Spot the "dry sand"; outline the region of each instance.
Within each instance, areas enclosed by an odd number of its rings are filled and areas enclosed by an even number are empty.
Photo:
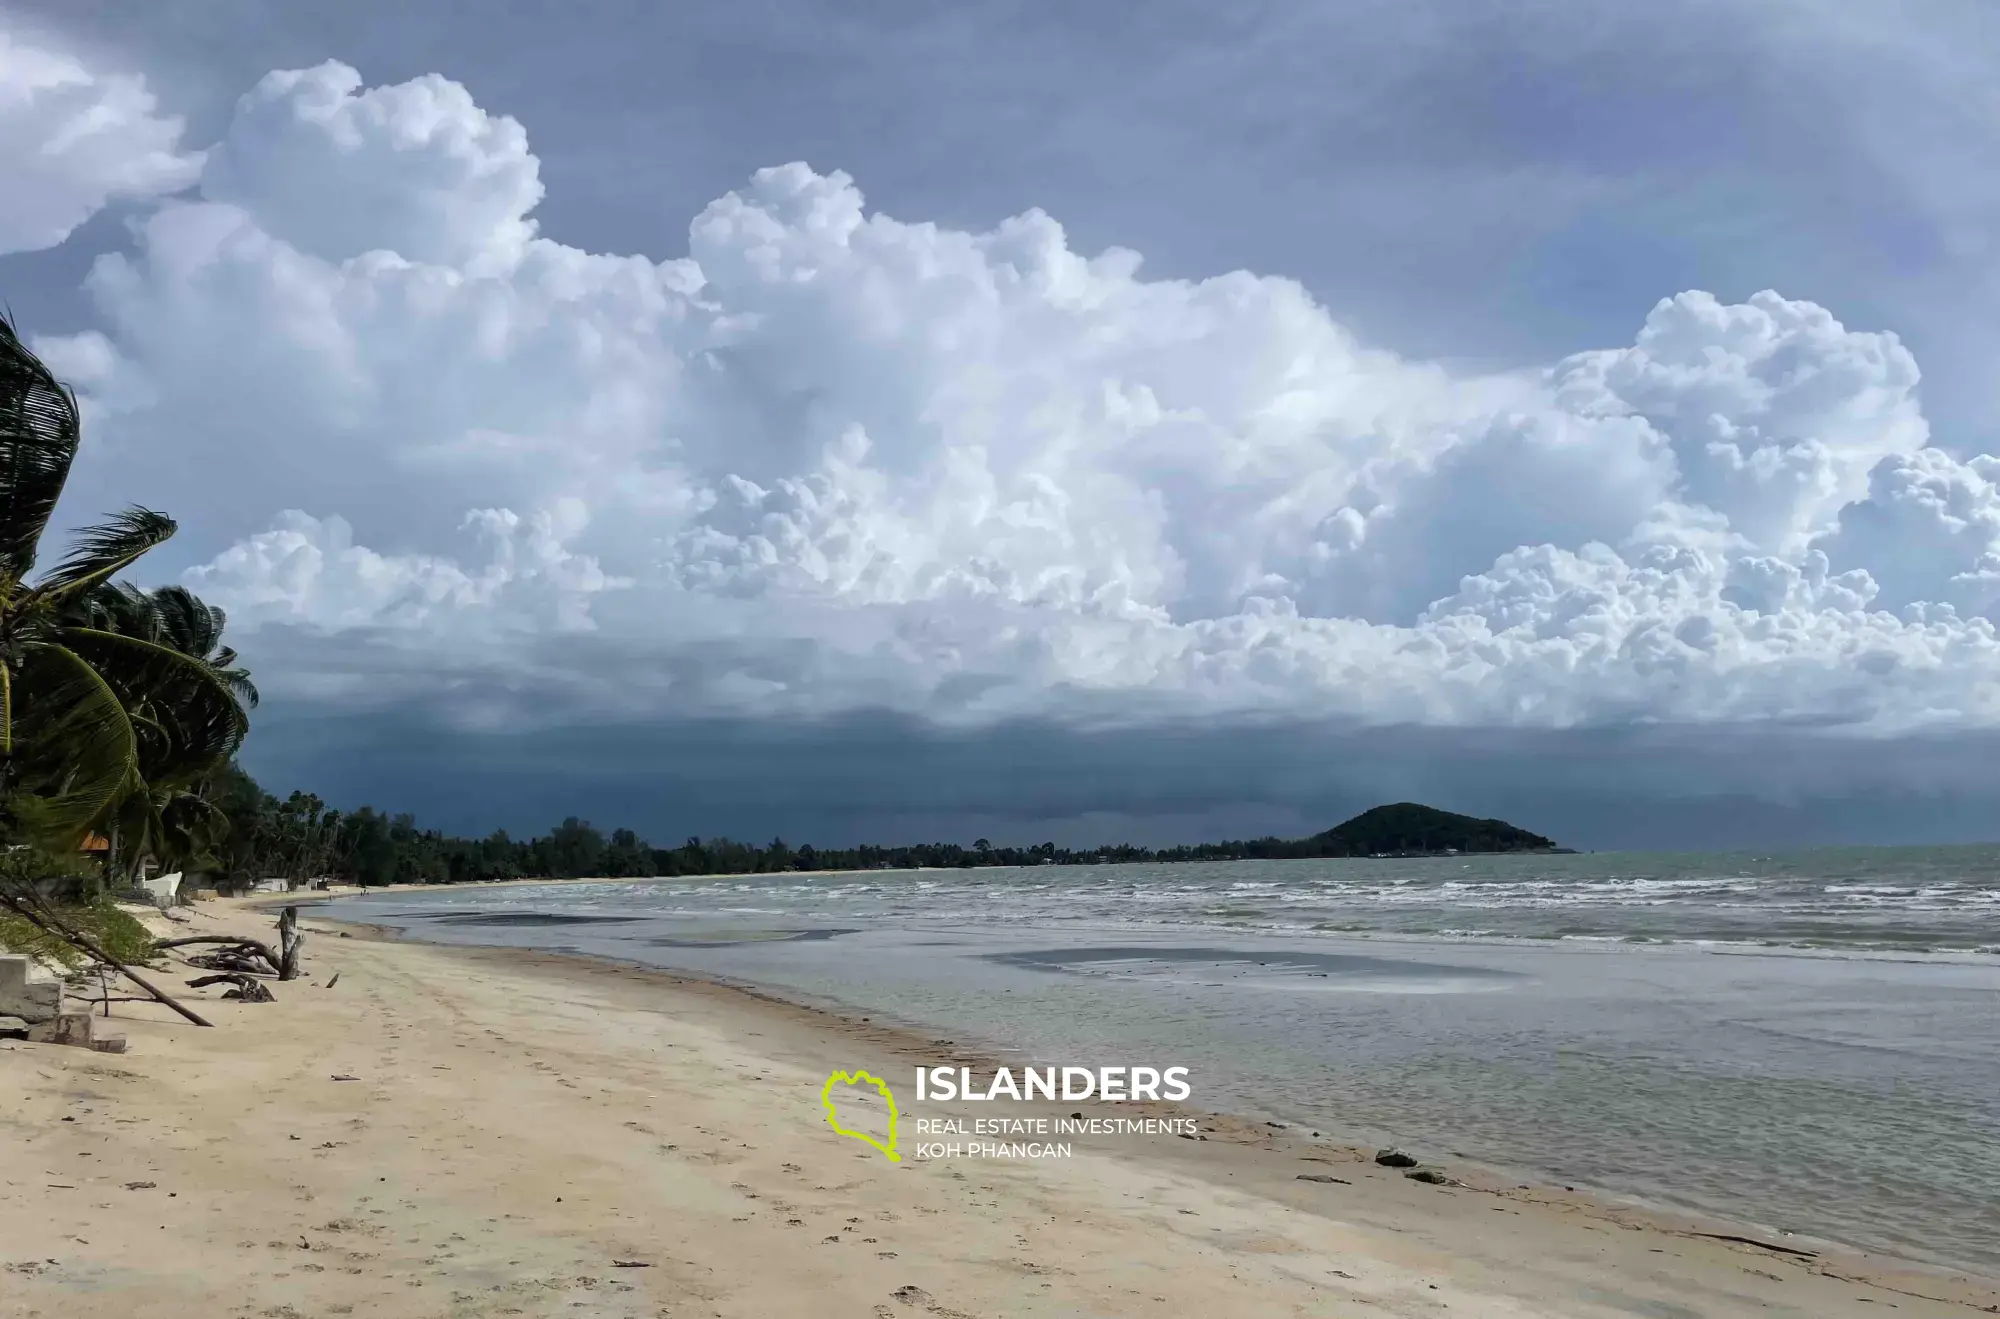
[[[865,1067],[897,1079],[950,1047],[683,978],[550,956],[343,938],[309,915],[308,981],[279,986],[276,1005],[202,1001],[218,1028],[200,1030],[149,1006],[116,1006],[129,1054],[0,1043],[0,1317],[179,1319],[189,1316],[722,1316],[762,1319],[904,1316],[1627,1316],[1965,1316],[2000,1307],[1989,1285],[1840,1254],[1803,1258],[1690,1236],[1685,1226],[1572,1196],[1489,1183],[1434,1188],[1372,1165],[1362,1152],[1263,1127],[1203,1116],[1204,1139],[1078,1137],[1073,1159],[893,1162],[826,1127],[818,1096],[829,1069]],[[269,937],[271,916],[240,904],[197,907],[190,932],[238,930]]]

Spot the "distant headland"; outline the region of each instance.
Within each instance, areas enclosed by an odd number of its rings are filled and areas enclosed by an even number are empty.
[[[1374,807],[1328,830],[1305,838],[1234,841],[1173,850],[1152,859],[1267,859],[1355,857],[1391,858],[1518,853],[1573,853],[1548,839],[1497,819],[1478,818],[1407,802]]]
[[[1119,844],[1064,849],[1053,843],[996,845],[988,840],[818,847],[777,838],[761,845],[722,837],[690,837],[677,846],[656,846],[630,829],[601,830],[572,816],[541,837],[515,838],[500,830],[483,838],[458,837],[419,827],[411,816],[387,814],[365,806],[350,812],[330,811],[317,796],[297,792],[280,802],[232,764],[214,800],[233,827],[207,883],[230,891],[279,878],[299,883],[430,884],[536,879],[667,877],[755,873],[1203,862],[1229,860],[1398,857],[1570,852],[1549,839],[1497,819],[1482,819],[1408,802],[1377,806],[1323,832],[1299,839],[1267,838],[1160,847]]]

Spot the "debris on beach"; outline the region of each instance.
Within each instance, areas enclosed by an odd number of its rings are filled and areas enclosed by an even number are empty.
[[[1348,1185],[1353,1184],[1345,1179],[1323,1174],[1298,1174],[1296,1179],[1309,1182]]]
[[[1415,1157],[1399,1149],[1390,1148],[1379,1151],[1374,1158],[1374,1162],[1380,1166],[1392,1168],[1415,1168],[1419,1162]]]
[[[216,984],[228,984],[233,987],[223,994],[223,999],[251,1003],[267,1003],[275,1001],[275,997],[263,981],[250,974],[242,972],[222,972],[186,981],[190,988],[201,988]]]
[[[1406,1178],[1426,1184],[1440,1186],[1462,1186],[1463,1184],[1434,1169],[1420,1168],[1405,1173]]]
[[[229,935],[198,935],[158,941],[154,945],[157,952],[207,946],[214,951],[183,954],[189,966],[211,971],[274,976],[279,972],[281,955],[259,940]]]
[[[1768,1242],[1733,1234],[1706,1232],[1690,1232],[1685,1235],[1733,1244],[1745,1245],[1780,1254],[1806,1259],[1817,1259],[1817,1252]]]
[[[276,1001],[258,977],[274,977],[282,983],[300,978],[300,954],[305,938],[297,929],[297,909],[289,906],[281,912],[277,925],[279,940],[276,948],[256,939],[234,935],[198,935],[157,941],[154,946],[157,951],[202,947],[210,950],[192,954],[182,952],[189,966],[216,973],[208,978],[189,982],[192,987],[228,982],[236,986],[236,991],[224,996],[246,1002]]]

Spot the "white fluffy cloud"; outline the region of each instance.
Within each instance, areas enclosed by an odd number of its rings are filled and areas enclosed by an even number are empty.
[[[871,214],[852,180],[794,165],[764,171],[693,220],[684,260],[585,253],[537,236],[538,169],[523,130],[440,77],[369,91],[351,69],[332,64],[260,82],[208,158],[197,200],[166,202],[90,279],[103,330],[41,345],[91,400],[96,482],[235,541],[188,578],[268,638],[314,636],[284,662],[364,671],[376,653],[404,684],[417,647],[442,691],[464,666],[512,672],[516,688],[689,708],[817,711],[887,703],[942,718],[1274,709],[1363,721],[1541,725],[1790,718],[1889,728],[1998,721],[2000,463],[1934,449],[1916,397],[1918,367],[1894,335],[1848,329],[1824,308],[1765,292],[1732,307],[1698,291],[1660,301],[1629,346],[1578,355],[1541,372],[1472,376],[1367,348],[1293,282],[1238,272],[1195,283],[1145,278],[1132,252],[1075,253],[1057,221],[1035,211],[975,234]]]
[[[184,189],[201,169],[201,157],[181,151],[182,121],[158,114],[156,103],[140,77],[96,74],[68,56],[15,39],[0,30],[0,179],[0,254],[38,250],[59,244],[78,226],[113,199],[143,199]]]
[[[484,114],[463,87],[434,74],[399,86],[365,89],[356,70],[332,63],[308,70],[273,72],[239,102],[230,133],[207,158],[201,189],[209,199],[237,204],[257,216],[267,232],[300,251],[333,262],[375,251],[397,254],[409,261],[461,267],[491,262],[500,270],[515,261],[536,227],[526,216],[542,198],[537,165],[522,127],[512,119]]]

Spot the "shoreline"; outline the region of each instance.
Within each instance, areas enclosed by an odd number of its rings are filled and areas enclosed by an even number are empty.
[[[613,1316],[1154,1315],[1169,1302],[1197,1313],[1554,1316],[1908,1314],[1964,1317],[2000,1304],[1990,1283],[1844,1252],[1805,1259],[1720,1240],[1585,1196],[1493,1185],[1454,1167],[1465,1187],[1422,1186],[1349,1147],[1300,1141],[1251,1120],[1197,1116],[1204,1140],[1079,1137],[1074,1159],[889,1161],[828,1131],[816,1105],[826,1068],[982,1061],[974,1050],[701,977],[558,953],[438,945],[371,934],[307,909],[306,980],[276,986],[278,1003],[244,1006],[190,993],[219,1026],[203,1032],[146,1005],[118,1005],[113,1024],[133,1041],[123,1057],[34,1045],[0,1051],[0,1239],[8,1242],[1,1314],[164,1319],[226,1307],[268,1316],[600,1313]],[[193,908],[196,931],[267,934],[272,895]],[[1152,1105],[1054,1106],[1131,1114]]]
[[[1381,1146],[1409,1150],[1428,1167],[1487,1191],[1532,1191],[1570,1204],[1585,1199],[1608,1221],[1635,1214],[1662,1230],[1749,1238],[1779,1253],[1802,1248],[1920,1274],[1981,1280],[2000,1278],[1976,1242],[1957,1241],[1969,1251],[1941,1250],[1922,1219],[1907,1222],[1901,1235],[1870,1231],[1876,1224],[1851,1212],[1814,1221],[1793,1208],[1817,1202],[1811,1162],[1771,1164],[1771,1181],[1760,1185],[1756,1162],[1730,1166],[1726,1180],[1700,1182],[1706,1194],[1688,1194],[1669,1169],[1640,1187],[1576,1177],[1564,1163],[1482,1159],[1480,1138],[1461,1134],[1451,1117],[1429,1123],[1413,1145],[1413,1126],[1380,1119],[1357,1123],[1320,1105],[1261,1102],[1239,1088],[1218,1107],[1186,1110],[1235,1123],[1290,1128],[1297,1137],[1313,1126],[1328,1128],[1324,1141],[1346,1158],[1366,1163]],[[883,1007],[837,995],[821,995],[708,970],[622,959],[615,951],[533,950],[514,943],[463,944],[447,939],[436,945],[566,957],[668,976],[675,983],[711,986],[817,1015],[833,1030],[872,1020],[877,1030],[890,1019]],[[971,1018],[927,1022],[919,1016],[894,1023],[907,1037],[906,1062],[973,1067],[984,1076],[1001,1067],[1043,1066],[1050,1063],[989,1038],[972,1043],[980,1028]],[[1870,961],[1940,960],[1874,952],[1760,947],[1742,950],[1764,957],[1862,957]],[[1375,934],[1373,938],[1430,945],[1518,946],[1526,941],[1502,936],[1442,939],[1412,934]],[[1729,955],[1738,949],[1654,939],[1630,951],[1641,956],[1666,952]],[[425,942],[421,926],[401,935],[392,927],[370,927],[379,936]],[[1535,947],[1594,947],[1599,940],[1534,941]],[[948,1055],[937,1050],[939,1033],[958,1036]],[[331,904],[317,907],[331,920]]]
[[[1552,1207],[1627,1229],[1656,1231],[1667,1235],[1732,1242],[1772,1256],[1809,1255],[1856,1270],[1933,1278],[1950,1284],[1992,1285],[1994,1312],[2000,1312],[2000,1278],[1991,1279],[1955,1266],[1872,1251],[1850,1243],[1787,1230],[1739,1217],[1680,1208],[1604,1187],[1563,1185],[1538,1170],[1504,1166],[1454,1151],[1444,1163],[1425,1158],[1422,1165],[1451,1177],[1456,1189]],[[985,1045],[935,1037],[937,1028],[909,1021],[877,1022],[853,1006],[808,1002],[773,988],[749,982],[584,953],[492,945],[431,943],[377,923],[341,921],[322,910],[309,918],[378,941],[445,949],[512,966],[528,960],[556,968],[617,969],[674,991],[738,997],[763,1009],[794,1015],[812,1027],[840,1036],[859,1037],[887,1049],[912,1070],[920,1065],[965,1066],[986,1074],[1000,1067],[1044,1066],[1044,1061],[1002,1057]],[[1203,1144],[1213,1137],[1307,1160],[1373,1167],[1376,1145],[1355,1143],[1351,1133],[1322,1136],[1293,1121],[1181,1103],[1156,1102],[1107,1104],[1092,1100],[1044,1107],[1088,1107],[1194,1118],[1201,1126]],[[1132,1157],[1159,1156],[1150,1148]]]

